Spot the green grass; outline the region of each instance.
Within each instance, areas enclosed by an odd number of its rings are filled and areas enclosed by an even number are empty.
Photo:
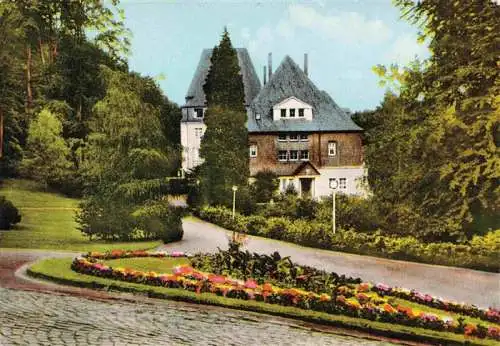
[[[0,232],[0,248],[22,248],[59,250],[84,252],[89,251],[104,251],[114,249],[132,250],[139,249],[150,249],[162,244],[158,241],[138,242],[115,242],[91,241],[80,232],[74,219],[79,200],[65,197],[59,194],[41,191],[39,186],[34,182],[23,180],[4,180],[0,188],[0,194],[11,200],[20,211],[22,218],[21,223],[17,224],[12,230]]]
[[[102,278],[76,273],[70,269],[72,259],[66,258],[62,259],[48,259],[37,262],[28,270],[29,275],[79,287],[97,288],[143,294],[151,297],[218,306],[250,311],[297,319],[305,321],[351,329],[394,338],[449,345],[462,344],[467,341],[471,345],[499,345],[492,340],[470,339],[458,334],[437,331],[367,320],[339,315],[335,315],[290,307],[286,307],[254,301],[247,301],[222,297],[209,293],[196,294],[185,290],[151,286],[132,283]]]
[[[189,259],[185,258],[162,258],[147,257],[143,258],[130,258],[116,259],[103,261],[103,263],[114,268],[120,267],[133,269],[139,271],[148,272],[153,271],[157,273],[164,273],[168,274],[172,272],[172,269],[176,266],[184,264],[190,264]]]

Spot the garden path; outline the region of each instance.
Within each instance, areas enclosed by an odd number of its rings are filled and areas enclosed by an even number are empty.
[[[349,276],[358,277],[368,281],[385,283],[389,285],[409,288],[447,299],[475,304],[481,307],[500,307],[500,274],[484,272],[461,268],[440,266],[393,260],[303,247],[290,243],[258,237],[248,236],[244,249],[255,252],[268,254],[277,251],[283,256],[290,256],[292,260],[298,263],[332,271]],[[228,238],[231,232],[217,226],[193,217],[183,219],[184,236],[182,241],[160,246],[165,250],[179,250],[193,253],[200,252],[216,252],[218,247],[227,249]]]

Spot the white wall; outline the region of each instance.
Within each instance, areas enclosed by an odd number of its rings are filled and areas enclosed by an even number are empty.
[[[346,188],[337,188],[337,192],[353,195],[357,195],[366,196],[368,192],[363,185],[363,177],[367,175],[366,169],[362,165],[357,167],[335,167],[319,169],[320,175],[316,180],[316,184],[315,197],[329,196],[332,192],[329,186],[330,178],[336,178],[338,183],[341,178],[346,178]]]
[[[301,119],[312,120],[312,106],[293,97],[291,97],[273,106],[273,120],[276,121],[285,118],[281,118],[281,109],[287,109],[287,115],[286,119]],[[295,109],[295,118],[289,118],[289,109],[291,108]],[[303,107],[304,111],[304,117],[298,117],[298,109]]]
[[[201,138],[204,133],[206,129],[206,125],[200,122],[196,122],[191,123],[187,122],[181,122],[181,144],[183,149],[182,154],[182,168],[185,170],[190,170],[203,162],[203,161],[199,156],[199,151],[201,142]],[[201,128],[201,137],[200,134],[200,130],[196,130]]]

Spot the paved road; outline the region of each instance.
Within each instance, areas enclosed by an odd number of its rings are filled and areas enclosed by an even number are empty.
[[[269,316],[181,303],[156,301],[152,304],[141,302],[91,300],[79,297],[51,295],[42,293],[0,288],[0,345],[6,346],[15,345],[153,345],[345,345],[366,345],[370,346],[393,345],[386,342],[370,340],[314,331],[306,327]]]
[[[302,247],[289,243],[257,237],[248,237],[245,248],[252,252],[267,253],[279,251],[282,256],[289,256],[296,262],[355,277],[360,277],[365,280],[418,290],[425,293],[461,302],[472,303],[482,307],[500,307],[500,274],[477,271],[459,268],[438,266],[391,260]],[[165,249],[176,249],[194,253],[199,252],[214,252],[219,247],[225,249],[231,233],[212,224],[190,217],[183,220],[184,236],[182,241],[161,246]]]

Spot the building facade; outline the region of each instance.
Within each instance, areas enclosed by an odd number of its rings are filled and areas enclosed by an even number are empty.
[[[279,190],[282,192],[293,186],[300,196],[317,198],[331,194],[334,185],[340,193],[366,195],[365,183],[366,172],[363,162],[362,129],[353,122],[349,114],[337,105],[327,93],[318,89],[307,76],[307,54],[305,58],[303,71],[288,55],[273,74],[271,56],[269,56],[268,79],[264,68],[264,84],[262,88],[246,49],[237,49],[239,61],[245,89],[245,100],[247,108],[250,177],[254,177],[258,172],[267,170],[275,172],[280,179]],[[203,118],[206,107],[203,86],[210,64],[211,49],[203,51],[198,67],[186,97],[186,104],[182,107],[181,136],[181,143],[183,147],[183,169],[188,171],[202,163],[199,153],[201,139],[205,130]]]

